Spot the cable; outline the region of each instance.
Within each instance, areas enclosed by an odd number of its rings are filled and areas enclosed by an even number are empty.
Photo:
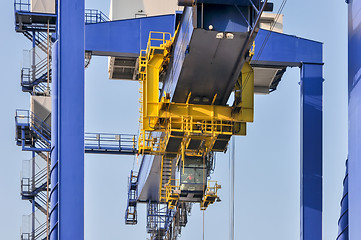
[[[204,185],[205,183],[207,188],[207,184],[204,182],[206,182],[205,171],[205,166],[206,168],[205,161],[205,156],[203,153],[203,183]],[[205,240],[205,210],[203,210],[203,240]],[[203,198],[205,194],[205,189],[203,186]]]
[[[235,177],[234,179],[235,171],[235,136],[233,136],[231,140],[231,142],[229,154],[229,171],[230,191],[230,196],[229,205],[230,203],[229,210],[230,214],[229,219],[229,238],[230,240],[234,240],[234,214],[235,216],[234,207],[234,185]]]
[[[205,211],[203,211],[203,240],[205,240]]]
[[[256,57],[256,61],[255,59],[254,62],[257,63],[265,47],[266,46],[272,32],[274,28],[277,23],[280,16],[288,0],[283,0],[279,9],[276,15],[275,21],[274,22],[271,26],[270,30],[267,35],[261,46],[261,48]],[[249,72],[246,78],[245,83],[242,87],[242,92],[243,92],[250,78],[251,74],[251,72]]]

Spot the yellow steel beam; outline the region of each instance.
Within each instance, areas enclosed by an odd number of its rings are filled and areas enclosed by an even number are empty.
[[[215,140],[218,134],[229,135],[246,135],[246,122],[253,122],[254,110],[254,73],[252,68],[247,61],[243,67],[241,76],[238,81],[235,87],[235,101],[233,106],[206,105],[188,104],[191,94],[190,92],[186,103],[171,103],[167,93],[160,101],[159,86],[159,76],[164,70],[163,66],[169,64],[169,58],[170,48],[173,39],[167,40],[164,33],[163,38],[155,39],[150,37],[148,44],[147,51],[141,53],[139,70],[142,87],[141,133],[139,150],[145,152],[153,152],[157,154],[162,154],[166,147],[160,145],[167,145],[167,140],[153,139],[151,132],[181,131],[185,133],[183,138],[189,138],[197,134],[202,134],[206,133],[213,134],[208,137]],[[160,41],[163,43],[159,46],[152,46],[152,40]]]
[[[237,122],[253,122],[254,110],[253,112],[254,103],[254,75],[253,70],[247,62],[242,70],[241,87],[241,101],[234,106],[233,108],[229,106],[209,105],[202,105],[183,103],[170,103],[169,99],[163,98],[159,103],[159,76],[164,58],[163,54],[154,54],[152,58],[148,61],[146,79],[143,84],[143,108],[144,130],[150,131],[155,130],[151,127],[157,123],[157,118],[171,118],[191,117],[195,120],[219,120]],[[236,107],[238,110],[234,111]]]

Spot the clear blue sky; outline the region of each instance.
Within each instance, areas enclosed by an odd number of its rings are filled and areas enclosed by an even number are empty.
[[[268,96],[255,96],[255,122],[250,124],[247,137],[237,138],[236,147],[236,239],[259,240],[263,239],[278,240],[299,239],[300,196],[299,191],[300,142],[299,77],[299,68],[288,69],[277,91]],[[337,234],[337,223],[340,210],[339,203],[342,196],[342,182],[345,170],[344,165],[347,154],[347,10],[345,1],[305,0],[288,2],[283,12],[285,33],[324,42],[324,138],[324,212],[323,231],[325,240],[335,239]],[[14,113],[16,108],[29,109],[29,96],[20,90],[20,69],[22,58],[22,50],[31,48],[31,43],[20,34],[16,34],[14,30],[13,0],[3,0],[0,4],[0,62],[1,78],[3,89],[0,96],[1,115],[0,122],[1,129],[0,142],[1,155],[0,180],[0,231],[2,239],[20,239],[21,215],[31,213],[31,204],[20,199],[20,175],[22,160],[31,158],[30,154],[22,152],[14,143]],[[137,226],[124,226],[124,213],[126,205],[127,179],[134,162],[133,157],[106,156],[86,155],[85,172],[85,230],[86,240],[146,239],[145,220],[145,206],[139,206],[139,222]],[[137,133],[138,109],[138,83],[107,80],[107,58],[95,57],[86,73],[86,132]],[[216,171],[212,179],[220,181],[223,187],[220,194],[223,201],[212,206],[206,211],[206,240],[228,239],[228,154],[218,154]],[[197,204],[195,205],[187,228],[183,230],[183,239],[202,239],[202,215]],[[109,8],[109,1],[87,0],[87,7],[101,10],[107,13]],[[275,10],[278,10],[281,0],[275,0]]]

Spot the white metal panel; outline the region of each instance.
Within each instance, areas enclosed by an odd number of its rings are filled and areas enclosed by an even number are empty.
[[[272,68],[261,68],[258,67],[254,68],[254,73],[255,83],[254,81],[255,89],[255,93],[258,94],[268,94],[271,85],[274,80],[277,73],[277,72],[282,69]]]
[[[176,10],[181,10],[181,9],[178,5],[178,1],[176,0],[143,0],[144,4],[145,12],[147,15],[147,16],[151,16],[167,14],[174,14]]]
[[[142,14],[144,13],[144,9],[143,0],[130,0],[132,1],[126,0],[111,0],[110,10],[109,17],[112,21],[126,19],[135,18],[137,14]]]
[[[267,30],[271,30],[275,32],[282,33],[283,33],[283,19],[284,15],[280,14],[281,15],[278,15],[274,13],[264,12],[261,17],[260,22],[260,28]]]
[[[31,0],[31,12],[43,13],[54,14],[55,14],[55,0]]]
[[[39,118],[50,126],[51,126],[51,114],[52,104],[51,97],[49,96],[31,96],[30,101],[30,110]]]
[[[146,17],[169,14],[174,14],[176,10],[180,10],[183,8],[178,6],[178,0],[130,0],[132,1],[126,0],[111,0],[110,12],[109,15],[111,20],[118,20],[135,18],[142,17]]]

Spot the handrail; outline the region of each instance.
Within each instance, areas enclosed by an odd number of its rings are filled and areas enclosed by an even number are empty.
[[[108,22],[110,21],[108,17],[101,11],[93,9],[85,9],[85,23],[88,24],[100,23],[104,22]]]
[[[94,9],[85,9],[85,23],[88,24],[105,22],[109,22],[110,21],[109,17],[102,12],[102,11]],[[15,12],[31,12],[31,5],[30,0],[14,0],[14,8]]]
[[[17,109],[16,112],[15,120],[17,125],[20,124],[26,124],[28,125],[40,134],[45,138],[44,140],[48,142],[51,140],[51,127],[32,112],[29,110],[21,110]]]
[[[138,140],[136,135],[128,134],[119,134],[97,133],[85,133],[84,137],[85,149],[86,153],[102,153],[129,154],[133,154],[137,153],[137,142]],[[22,110],[18,109],[16,112],[15,121],[17,126],[27,126],[38,136],[40,141],[36,141],[38,145],[45,148],[47,149],[50,148],[51,140],[51,127],[45,122],[29,110]]]
[[[137,137],[136,135],[126,134],[118,134],[96,133],[85,133],[85,146],[88,148],[99,149],[105,149],[121,150],[123,149],[136,151],[137,141]]]
[[[17,13],[17,11],[24,12],[30,12],[30,6],[31,8],[30,0],[15,0],[14,3],[14,9]]]
[[[162,32],[151,31],[149,34],[149,38],[148,40],[146,52],[147,59],[148,61],[151,55],[151,48],[159,48],[166,44],[168,42],[172,42],[172,33]]]

